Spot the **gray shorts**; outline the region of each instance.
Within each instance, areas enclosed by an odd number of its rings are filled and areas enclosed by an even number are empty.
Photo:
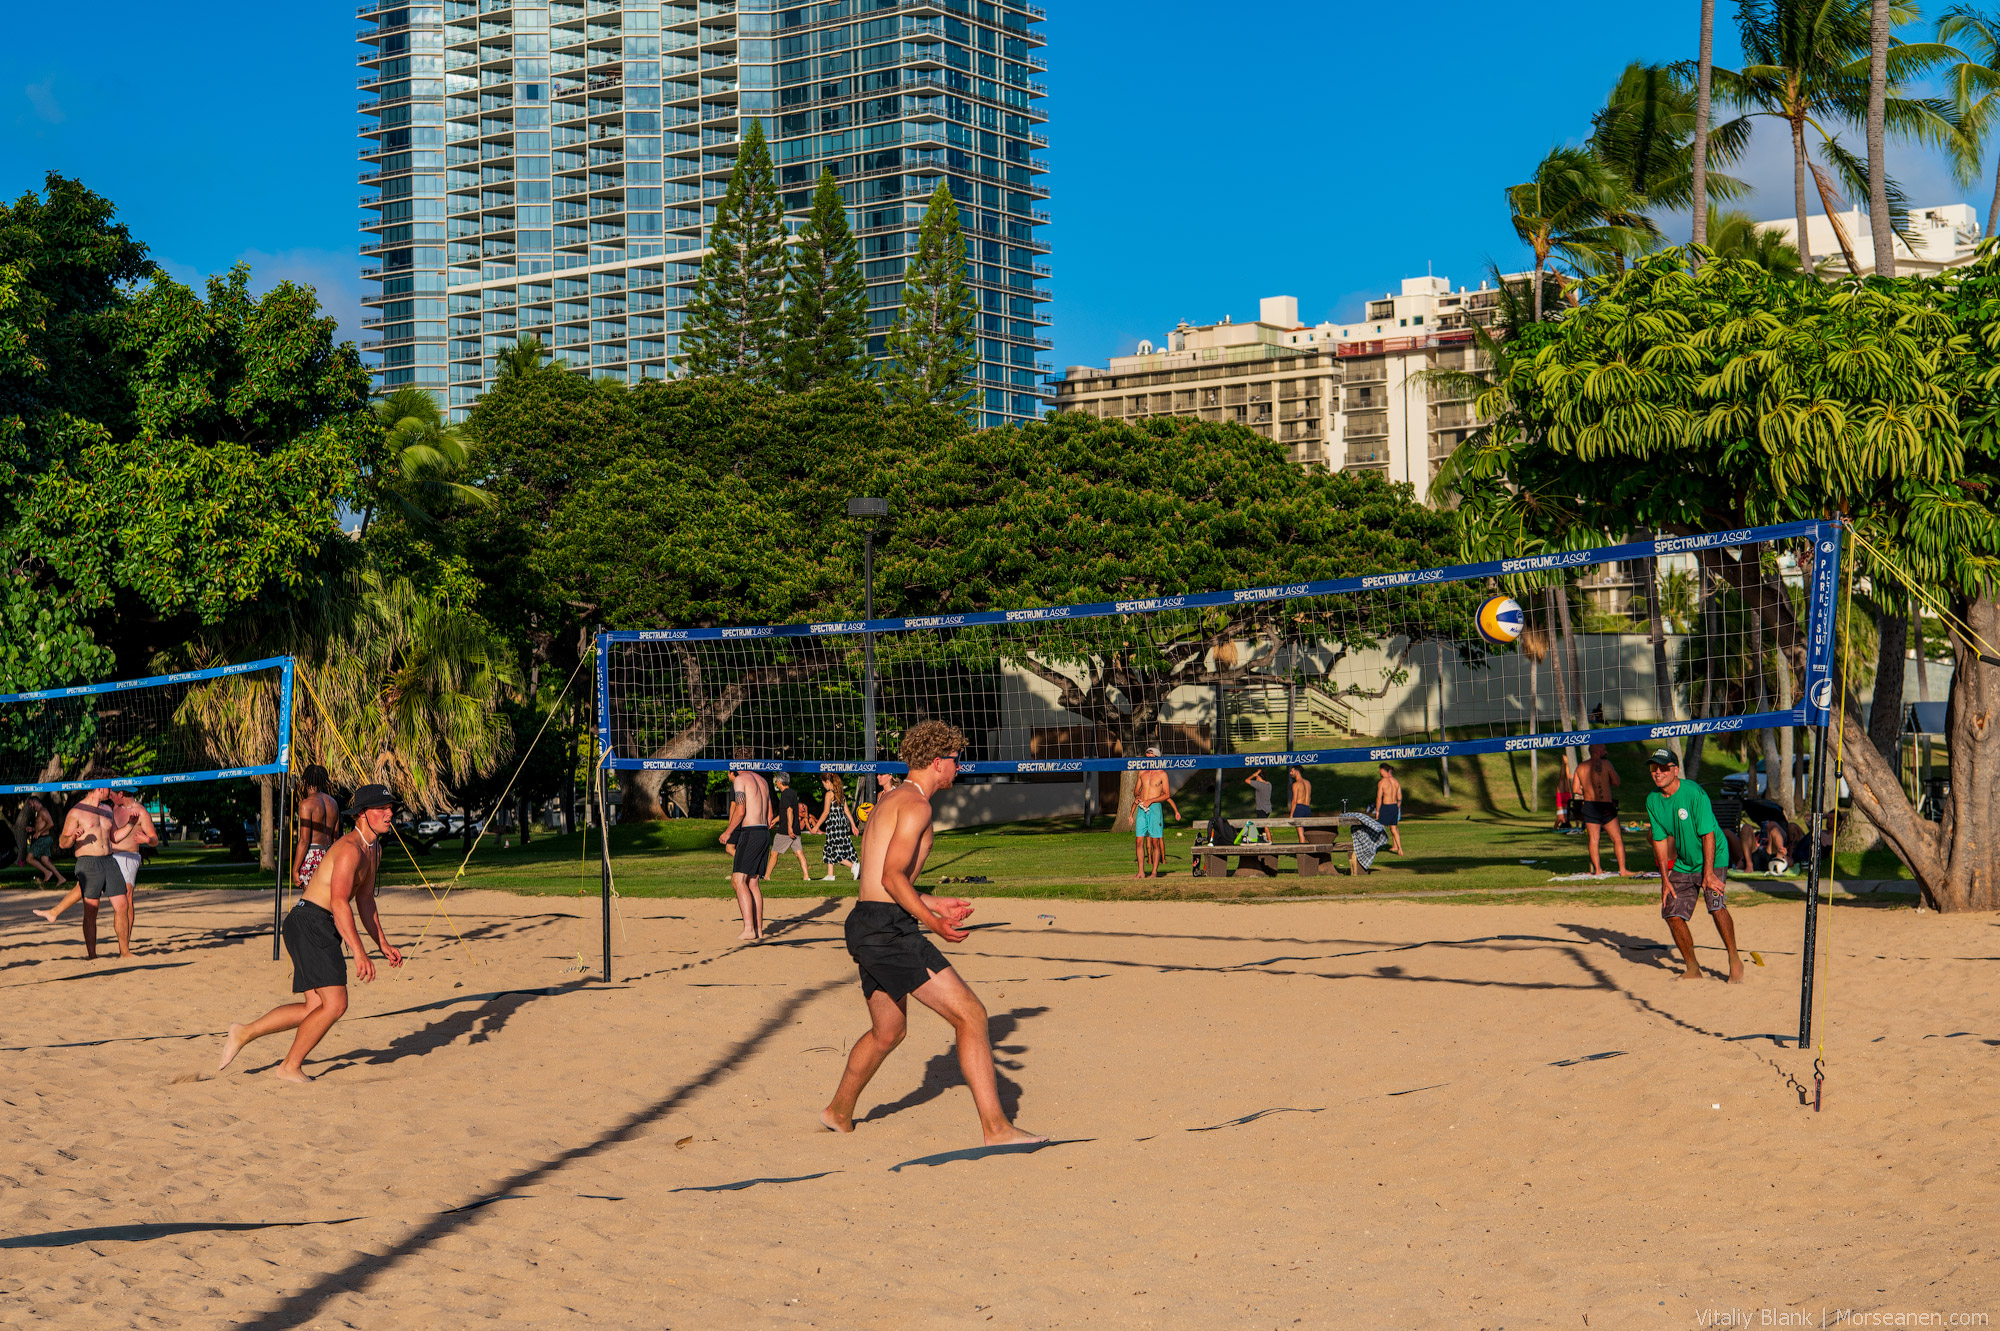
[[[1673,897],[1662,906],[1662,919],[1690,920],[1698,898],[1711,914],[1726,910],[1725,894],[1702,886],[1702,874],[1698,871],[1691,873],[1668,871],[1668,881],[1673,890]],[[1727,887],[1729,868],[1719,866],[1714,872]]]
[[[781,855],[797,850],[802,850],[802,838],[798,836],[781,834],[773,834],[772,847],[773,852]]]
[[[122,870],[110,855],[78,856],[75,862],[77,880],[81,888],[83,899],[88,901],[125,896],[129,889]]]

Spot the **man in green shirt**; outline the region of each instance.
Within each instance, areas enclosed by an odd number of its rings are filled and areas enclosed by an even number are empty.
[[[1694,782],[1682,780],[1677,756],[1663,747],[1650,754],[1649,771],[1656,790],[1646,798],[1654,852],[1663,883],[1661,912],[1686,963],[1681,980],[1706,978],[1696,960],[1689,922],[1698,896],[1703,899],[1729,955],[1731,984],[1744,979],[1733,923],[1724,903],[1730,854],[1708,797]]]

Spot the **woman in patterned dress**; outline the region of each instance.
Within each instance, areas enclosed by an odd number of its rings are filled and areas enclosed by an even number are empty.
[[[823,854],[826,872],[822,881],[834,881],[834,865],[846,864],[855,880],[859,878],[859,866],[853,842],[853,823],[844,801],[844,787],[839,777],[830,775],[822,778],[824,797],[822,814],[814,827],[825,835]]]

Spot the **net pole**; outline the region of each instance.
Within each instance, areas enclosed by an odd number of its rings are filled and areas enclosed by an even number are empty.
[[[864,761],[872,762],[877,758],[876,739],[876,679],[873,632],[864,629]],[[864,620],[873,621],[873,561],[874,525],[871,520],[864,535]],[[864,795],[869,792],[864,784]],[[871,779],[863,776],[864,783]]]
[[[280,961],[280,938],[282,926],[284,884],[288,858],[286,851],[287,834],[289,830],[288,773],[277,776],[274,806],[275,827],[273,836],[276,864],[273,906],[272,961]]]
[[[607,794],[608,779],[605,765],[600,763],[597,770],[598,816],[600,839],[601,915],[602,969],[604,982],[608,984],[612,978],[611,943],[611,860],[609,846],[610,817]]]
[[[1830,756],[1827,725],[1822,724],[1814,729],[1813,783],[1809,829],[1813,850],[1807,868],[1807,907],[1804,932],[1799,1033],[1799,1049],[1807,1048],[1811,1042],[1815,984],[1816,942],[1821,874],[1821,829],[1823,823],[1827,764]]]

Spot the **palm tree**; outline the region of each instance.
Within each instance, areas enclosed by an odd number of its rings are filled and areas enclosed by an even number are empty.
[[[299,665],[312,684],[295,726],[295,748],[326,766],[336,783],[353,785],[376,781],[389,786],[412,808],[433,812],[450,806],[452,788],[493,773],[513,755],[513,725],[497,704],[520,693],[520,677],[507,641],[479,615],[367,569],[359,576],[357,613],[346,636],[323,643],[317,657]]]
[[[1747,260],[1776,275],[1793,276],[1803,272],[1803,265],[1797,249],[1776,230],[1761,229],[1749,214],[1735,210],[1718,213],[1711,208],[1708,219],[1709,248],[1719,257]]]
[[[1708,199],[1706,178],[1712,96],[1714,0],[1701,0],[1701,10],[1696,89],[1695,123],[1691,165],[1691,205],[1693,217],[1693,244],[1707,244]]]
[[[1890,35],[1890,0],[1871,0],[1870,41],[1866,127],[1871,233],[1875,272],[1878,276],[1895,277],[1895,259],[1889,200],[1887,196],[1884,152],[1887,57]]]
[[[1627,66],[1595,116],[1588,145],[1592,153],[1621,177],[1629,193],[1628,206],[1631,210],[1682,209],[1694,204],[1694,142],[1703,123],[1698,86],[1689,84],[1687,67],[1633,63]],[[1749,146],[1751,123],[1747,117],[1738,117],[1708,131],[1705,145],[1704,194],[1728,200],[1748,194],[1748,187],[1738,180],[1706,169],[1712,165],[1734,163]]]
[[[1839,125],[1865,127],[1869,120],[1869,70],[1874,0],[1739,0],[1739,34],[1746,61],[1742,70],[1714,70],[1718,94],[1750,114],[1783,120],[1789,128],[1793,150],[1796,242],[1807,268],[1813,263],[1807,226],[1806,180],[1810,172],[1830,221],[1837,219],[1838,199],[1831,177],[1808,157],[1807,128],[1820,135],[1819,152],[1851,192],[1868,190],[1868,166],[1840,143],[1834,132]],[[1956,111],[1945,99],[1902,96],[1906,82],[1958,53],[1945,45],[1904,43],[1890,37],[1886,52],[1882,111],[1883,133],[1950,150],[1959,138]],[[1906,0],[1892,0],[1888,12],[1892,24],[1912,22],[1917,10]],[[1883,184],[1889,221],[1898,221],[1900,190],[1885,175]]]
[[[567,360],[557,356],[544,363],[543,356],[548,354],[540,335],[528,334],[519,337],[514,346],[498,353],[496,383],[519,377],[526,377],[546,369],[567,370]]]
[[[1563,258],[1576,272],[1602,270],[1658,232],[1649,219],[1630,211],[1630,193],[1616,172],[1587,149],[1562,147],[1552,150],[1537,166],[1531,180],[1507,188],[1506,195],[1516,233],[1534,254],[1533,318],[1536,323],[1543,319],[1543,275],[1552,256]]]
[[[375,403],[375,413],[385,433],[389,462],[388,472],[376,479],[376,492],[420,528],[433,521],[420,500],[436,506],[455,504],[491,505],[491,497],[479,488],[451,479],[469,465],[473,451],[460,426],[446,424],[440,407],[429,392],[405,385]],[[364,509],[361,530],[364,535],[375,510],[372,503]]]
[[[2000,20],[1964,5],[1949,9],[1938,21],[1937,37],[1940,43],[1961,43],[1973,46],[1973,53],[1956,52],[1947,74],[1961,131],[1950,155],[1954,175],[1962,185],[1972,186],[1980,174],[1985,147],[2000,112]],[[1984,228],[1986,238],[1996,234],[1996,220],[2000,220],[2000,170],[1996,170],[1994,189]]]

